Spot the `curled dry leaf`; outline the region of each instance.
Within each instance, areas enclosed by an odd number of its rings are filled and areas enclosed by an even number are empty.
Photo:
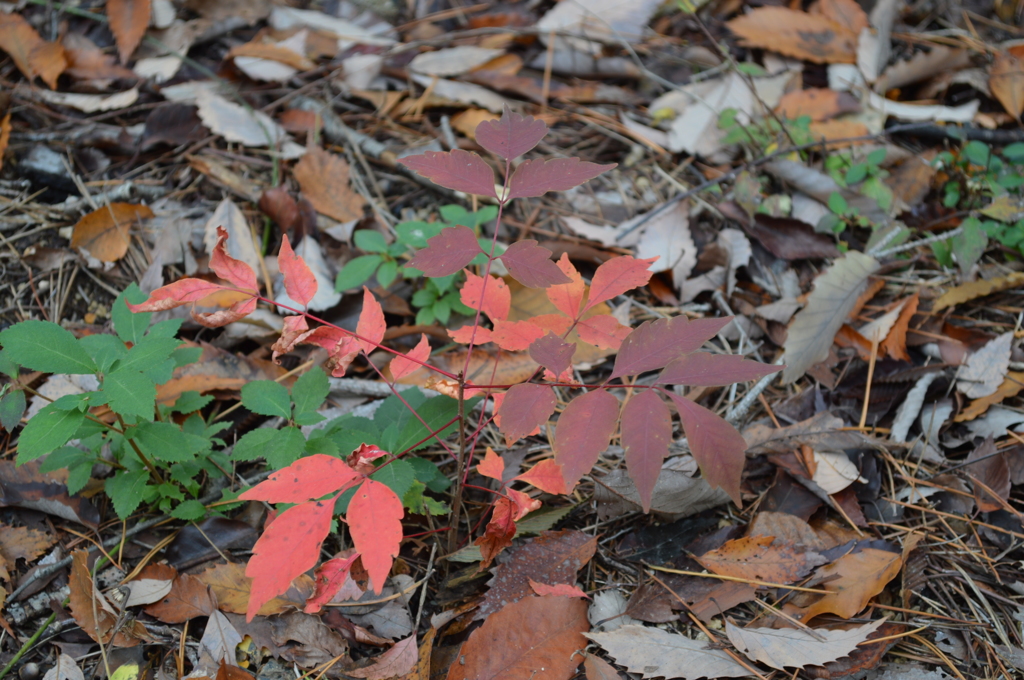
[[[1009,371],[1003,381],[994,393],[973,401],[954,418],[955,422],[971,421],[986,412],[989,407],[1017,394],[1024,388],[1024,372]]]
[[[118,260],[126,254],[130,243],[130,227],[139,220],[145,218],[151,218],[155,215],[148,206],[124,203],[112,203],[84,215],[74,227],[71,240],[72,247],[82,247],[94,257],[105,262],[112,262]]]

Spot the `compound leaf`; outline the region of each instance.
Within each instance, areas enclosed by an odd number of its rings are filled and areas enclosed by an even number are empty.
[[[274,381],[268,380],[250,381],[241,387],[242,404],[251,411],[260,415],[281,417],[286,419],[291,417],[292,404],[286,387]]]
[[[134,440],[145,453],[159,460],[166,462],[182,462],[194,460],[196,454],[211,448],[211,443],[208,438],[185,433],[178,426],[168,422],[144,422],[135,429]]]
[[[302,258],[296,255],[286,233],[283,238],[278,258],[278,265],[283,277],[284,286],[289,298],[306,307],[317,292],[318,284],[310,268]]]
[[[481,311],[489,317],[493,322],[507,320],[511,306],[511,293],[507,285],[501,278],[489,275],[485,278],[466,270],[466,282],[460,292],[460,297],[463,304],[472,309]]]
[[[97,372],[97,366],[71,332],[54,323],[40,320],[27,320],[9,327],[0,333],[0,342],[8,359],[32,370],[53,373],[86,374]]]
[[[677,409],[692,454],[709,484],[714,487],[719,487],[726,491],[737,506],[741,506],[740,484],[745,461],[746,441],[734,427],[709,410],[684,397],[668,392]]]
[[[576,344],[567,342],[550,331],[546,335],[532,342],[529,346],[529,353],[531,358],[557,376],[569,368],[576,349]]]
[[[662,368],[681,355],[697,350],[731,321],[731,317],[704,319],[689,321],[684,315],[645,322],[632,331],[624,340],[620,346],[611,377],[613,378],[636,374]]]
[[[623,341],[630,333],[632,329],[620,323],[616,318],[609,314],[600,314],[580,321],[576,328],[578,335],[583,341],[594,345],[602,349],[619,350]]]
[[[352,555],[344,558],[340,557],[326,561],[317,568],[315,575],[315,592],[306,602],[304,611],[309,614],[317,614],[323,606],[331,600],[345,582],[347,578],[353,563],[359,556],[358,552]]]
[[[418,344],[411,350],[405,354],[399,354],[392,360],[389,366],[393,379],[397,381],[419,369],[424,362],[430,357],[431,347],[425,334],[421,334],[421,338]]]
[[[146,420],[153,419],[156,395],[156,389],[153,380],[145,376],[137,370],[119,368],[105,375],[101,391],[105,396],[108,404],[112,410],[122,415],[134,415]]]
[[[646,285],[653,273],[647,268],[658,258],[636,259],[630,256],[620,256],[609,260],[598,267],[592,280],[587,304],[583,311],[589,310],[600,303],[613,298],[627,291],[640,286]]]
[[[85,418],[85,413],[77,409],[65,410],[52,404],[42,408],[28,421],[21,433],[18,445],[17,464],[22,464],[36,459],[66,444],[75,434]]]
[[[360,314],[356,329],[358,345],[368,354],[380,344],[383,339],[386,328],[386,323],[381,305],[370,291],[364,285],[363,307]]]
[[[330,390],[330,383],[325,373],[320,368],[312,368],[296,380],[291,390],[291,399],[295,406],[295,414],[314,413],[324,402]]]
[[[148,470],[143,469],[134,471],[119,471],[112,477],[107,479],[104,485],[104,490],[110,498],[116,513],[120,519],[126,520],[142,501],[149,476]]]
[[[562,465],[549,458],[538,463],[529,470],[514,479],[525,482],[547,493],[558,495],[567,493]]]

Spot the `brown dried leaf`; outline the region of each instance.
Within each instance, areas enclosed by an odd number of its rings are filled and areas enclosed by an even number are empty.
[[[728,22],[727,26],[749,46],[769,49],[793,57],[817,63],[856,63],[857,34],[821,15],[814,15],[781,7],[760,7]]]
[[[811,88],[802,90],[796,90],[783,95],[776,108],[776,113],[785,118],[794,120],[802,116],[809,116],[812,121],[823,121],[845,113],[852,113],[860,111],[859,101],[850,93],[837,91],[825,88]]]
[[[25,77],[30,81],[39,75],[54,90],[57,78],[66,66],[66,61],[63,56],[63,50],[58,51],[46,44],[32,26],[17,12],[0,12],[0,49],[8,54]]]
[[[170,592],[158,602],[150,605],[145,609],[146,613],[165,623],[174,624],[183,622],[201,616],[208,616],[217,609],[217,603],[211,589],[198,577],[186,574],[181,574],[174,579]]]
[[[999,52],[992,63],[989,74],[989,83],[992,93],[1010,115],[1019,118],[1024,111],[1024,63],[1016,57],[1006,52]]]
[[[730,540],[720,548],[708,552],[695,559],[707,569],[717,574],[756,581],[785,584],[798,580],[816,566],[823,563],[824,559],[814,553],[802,553],[797,551],[795,546],[787,545],[771,536],[755,536]]]
[[[71,246],[75,248],[84,248],[94,257],[104,262],[115,262],[126,254],[130,243],[130,228],[133,223],[143,218],[150,218],[155,215],[148,206],[124,203],[112,203],[84,215],[74,227],[71,239]]]
[[[53,515],[94,528],[98,526],[100,518],[99,513],[89,500],[78,494],[70,496],[67,491],[66,483],[68,471],[63,469],[47,473],[39,473],[40,461],[33,461],[16,467],[14,460],[0,462],[0,507],[18,507],[36,510]]]
[[[41,555],[56,542],[56,538],[46,532],[26,527],[13,527],[0,523],[0,565],[5,561],[12,571],[18,559],[23,559],[27,562],[31,563]]]
[[[150,22],[151,8],[151,0],[108,0],[106,10],[110,28],[115,37],[121,62],[126,64],[139,44]]]
[[[64,49],[60,43],[52,42],[42,42],[33,48],[29,54],[29,63],[33,71],[37,75],[48,85],[51,90],[56,89],[58,77],[64,72],[68,64]]]
[[[822,15],[858,36],[863,29],[870,27],[870,22],[866,13],[855,0],[821,0],[820,8]]]
[[[133,620],[125,626],[115,631],[118,618],[116,611],[101,593],[95,587],[88,566],[88,553],[84,550],[77,550],[72,555],[72,565],[69,583],[71,613],[78,624],[92,639],[98,641],[102,638],[104,644],[112,644],[117,647],[131,647],[139,644],[142,638],[147,635],[144,627],[140,622]]]
[[[973,490],[979,509],[984,512],[993,512],[1004,509],[1011,489],[1010,469],[1005,456],[997,451],[994,441],[990,436],[974,449],[968,456],[965,471],[975,482]]]
[[[273,362],[232,353],[205,343],[193,344],[187,346],[200,346],[204,350],[198,362],[185,365],[175,370],[171,380],[157,387],[157,402],[163,404],[173,403],[184,391],[197,391],[203,394],[213,391],[231,391],[240,390],[246,383],[256,380],[277,380],[287,371]]]
[[[977,298],[1024,285],[1024,272],[1015,272],[1006,276],[990,280],[982,280],[966,283],[948,290],[938,298],[933,306],[933,311],[939,311],[948,307],[968,302]]]
[[[898,317],[888,334],[879,346],[879,351],[886,353],[890,358],[906,361],[911,361],[906,349],[906,337],[911,319],[917,310],[919,302],[919,294],[915,292],[913,296],[906,300],[902,307]]]
[[[578,571],[592,558],[596,550],[596,538],[578,531],[564,530],[560,531],[546,531],[536,538],[515,549],[506,562],[498,566],[494,577],[489,583],[489,588],[475,618],[482,619],[507,605],[534,593],[529,579],[551,585],[564,583],[575,584]]]
[[[115,57],[106,54],[92,41],[83,35],[75,33],[68,33],[64,37],[62,42],[68,63],[66,73],[73,78],[86,80],[101,79],[137,79],[136,73],[116,63]]]
[[[452,664],[446,680],[569,680],[582,659],[576,652],[585,648],[588,641],[581,635],[590,628],[587,618],[588,605],[584,600],[575,598],[530,596],[506,606],[486,619],[481,627],[472,633],[462,648],[458,661]]]
[[[704,640],[692,640],[681,634],[658,629],[632,625],[627,625],[607,633],[592,633],[585,635],[603,647],[619,665],[625,666],[629,671],[642,674],[643,678],[661,677],[694,680],[701,678],[748,677],[751,671],[738,662],[725,651],[709,644]]]
[[[384,680],[411,672],[417,664],[418,658],[418,652],[415,634],[396,643],[392,648],[375,659],[375,663],[367,667],[345,671],[347,675],[368,680]]]
[[[304,195],[312,204],[317,211],[340,222],[348,222],[362,218],[365,200],[349,187],[349,166],[345,160],[318,147],[311,147],[293,169],[293,175],[298,182]]]
[[[589,653],[584,660],[584,664],[587,680],[620,680],[621,676],[616,669],[599,657]]]
[[[0,121],[0,170],[3,166],[3,157],[9,144],[10,136],[12,127],[11,124],[11,113],[9,110]]]
[[[804,623],[822,614],[832,613],[846,619],[852,618],[864,609],[872,598],[883,590],[888,583],[899,573],[902,562],[900,554],[874,548],[867,548],[857,552],[847,554],[832,563],[818,569],[808,586],[830,591],[829,595],[822,595],[818,600],[803,608],[787,608],[788,612]]]
[[[815,551],[823,550],[828,547],[809,524],[800,518],[787,513],[779,512],[761,511],[754,519],[748,527],[748,536],[773,536],[780,542]]]
[[[315,64],[303,55],[296,52],[287,46],[279,44],[262,42],[256,40],[232,47],[225,58],[232,58],[242,56],[268,60],[278,62],[291,67],[298,71],[305,71],[314,68]]]

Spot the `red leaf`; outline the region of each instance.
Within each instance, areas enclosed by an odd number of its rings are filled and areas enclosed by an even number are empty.
[[[497,412],[501,419],[500,429],[505,438],[506,445],[510,446],[520,439],[531,434],[541,425],[547,422],[554,411],[556,404],[556,399],[553,389],[548,386],[530,383],[521,383],[511,387],[504,396]]]
[[[353,336],[343,330],[328,326],[320,326],[299,337],[295,344],[315,344],[327,350],[329,358],[324,367],[331,372],[334,377],[342,377],[351,363],[361,350],[361,346]]]
[[[368,354],[379,345],[383,339],[386,328],[386,323],[381,305],[370,291],[364,286],[364,296],[363,305],[357,325],[356,334],[362,339],[357,339],[359,346]]]
[[[621,437],[627,469],[636,486],[644,512],[649,512],[652,494],[663,462],[668,454],[672,436],[671,411],[652,388],[634,394],[622,409],[621,426]]]
[[[572,319],[560,314],[548,314],[531,317],[530,322],[546,331],[551,332],[560,337],[564,336],[568,332],[572,326]]]
[[[571,283],[552,286],[546,289],[547,297],[556,308],[574,321],[580,312],[580,307],[585,291],[585,285],[581,276],[569,260],[567,253],[563,253],[555,265],[569,278]]]
[[[302,336],[309,330],[305,317],[300,315],[293,315],[291,316],[285,316],[283,320],[283,327],[281,335],[272,347],[273,352],[272,359],[279,364],[278,357],[282,354],[288,353],[303,339]]]
[[[246,614],[247,621],[251,621],[265,603],[288,590],[293,580],[314,566],[319,558],[322,542],[329,533],[334,504],[333,500],[303,503],[281,513],[259,538],[253,549],[253,554],[246,568],[246,575],[253,579]]]
[[[480,568],[484,570],[503,549],[512,545],[512,539],[515,535],[516,531],[514,518],[516,505],[509,498],[501,497],[495,503],[490,520],[485,530],[485,534],[475,540],[474,544],[480,547],[482,559]]]
[[[527,197],[538,197],[549,191],[567,191],[586,182],[615,167],[616,163],[605,165],[582,161],[577,158],[568,158],[564,159],[538,159],[525,161],[517,167],[510,180],[508,199]]]
[[[291,246],[287,235],[284,235],[278,258],[278,265],[283,276],[285,289],[289,297],[302,306],[306,306],[316,293],[318,284],[310,268],[301,257],[297,256]]]
[[[572,490],[582,476],[591,470],[602,452],[607,449],[617,424],[619,409],[619,400],[605,390],[595,389],[572,400],[561,414],[556,429],[554,443],[555,461],[563,465],[567,489]]]
[[[398,554],[402,536],[402,525],[403,509],[401,500],[388,486],[367,478],[357,490],[349,504],[347,519],[354,546],[361,555],[363,565],[370,577],[375,593],[380,594],[395,558]]]
[[[299,459],[290,465],[275,472],[266,480],[239,495],[239,499],[264,501],[270,503],[299,503],[319,498],[327,494],[343,490],[360,476],[340,459],[324,454],[315,454]]]
[[[307,601],[304,609],[305,613],[312,614],[318,613],[324,605],[330,601],[346,581],[352,565],[360,554],[356,553],[346,558],[337,558],[326,561],[317,568],[315,578],[315,592]]]
[[[539,364],[550,370],[555,375],[559,375],[571,366],[571,361],[576,349],[576,345],[565,341],[553,333],[549,332],[529,345],[529,356]]]
[[[524,240],[511,244],[499,258],[506,266],[512,277],[525,286],[531,288],[547,288],[554,285],[563,285],[571,283],[571,279],[551,260],[551,251],[538,245],[536,240]]]
[[[630,256],[621,256],[610,259],[598,267],[592,280],[587,304],[583,311],[589,310],[601,302],[606,301],[634,288],[645,285],[653,274],[647,268],[658,258],[636,259]]]
[[[456,191],[496,198],[493,169],[480,157],[476,154],[457,149],[450,152],[440,152],[428,151],[423,154],[401,158],[398,162],[439,185]]]
[[[392,360],[389,366],[393,379],[398,380],[408,375],[418,369],[429,358],[431,349],[429,342],[425,334],[421,334],[421,338],[417,346],[407,353],[398,355]]]
[[[732,317],[704,319],[689,321],[684,315],[645,322],[635,329],[625,338],[619,350],[611,377],[614,378],[662,368],[681,355],[698,350],[705,342],[713,337],[726,325],[731,321]]]
[[[742,381],[755,380],[782,370],[783,366],[776,366],[748,360],[740,355],[718,355],[705,352],[692,352],[673,360],[662,372],[657,381],[658,383],[679,384],[694,386],[723,386]]]
[[[601,314],[580,321],[576,328],[578,335],[583,341],[604,349],[619,350],[623,341],[630,333],[632,329],[622,324],[614,317],[609,314]]]
[[[530,321],[518,321],[512,322],[501,320],[495,320],[491,338],[499,347],[508,351],[523,351],[530,347],[532,343],[546,335],[544,330]]]
[[[511,294],[507,285],[503,280],[495,276],[488,276],[486,282],[484,278],[466,270],[466,281],[460,293],[462,303],[474,310],[479,309],[493,321],[505,320],[508,316],[511,304]]]
[[[550,458],[543,460],[524,473],[514,479],[523,481],[541,490],[551,494],[559,495],[567,493],[564,477],[563,467]]]
[[[364,475],[370,475],[374,470],[374,462],[381,458],[386,457],[389,453],[374,445],[363,442],[347,457],[346,462],[352,469]]]
[[[477,472],[482,475],[497,480],[501,482],[504,470],[504,460],[494,452],[490,446],[486,447],[484,460],[477,465]]]
[[[475,345],[481,345],[493,341],[491,330],[483,327],[476,327],[476,333],[473,332],[474,326],[468,325],[455,330],[450,329],[447,331],[450,337],[455,341],[462,344],[470,344],[471,338]]]
[[[249,265],[228,255],[225,244],[228,238],[228,232],[222,227],[217,227],[218,240],[213,250],[209,265],[211,270],[219,277],[246,291],[258,292],[259,285],[255,274]]]
[[[245,317],[256,309],[257,301],[256,296],[237,302],[227,309],[209,313],[203,313],[197,312],[193,309],[189,311],[192,319],[201,325],[211,328],[220,327],[239,320]]]
[[[428,277],[442,277],[456,273],[469,264],[475,256],[483,252],[473,231],[468,227],[459,225],[442,229],[440,233],[427,241],[427,246],[416,253],[405,266],[421,270]]]
[[[214,293],[233,289],[219,284],[196,278],[185,278],[164,286],[153,291],[147,300],[139,304],[125,303],[134,312],[147,312],[162,311],[199,301]]]
[[[531,587],[537,595],[544,596],[553,596],[580,597],[590,599],[587,594],[575,585],[567,584],[561,584],[551,585],[540,583],[530,578],[528,580]]]
[[[543,121],[529,116],[523,116],[512,112],[506,103],[501,119],[480,122],[475,131],[475,139],[485,149],[506,160],[512,160],[533,149],[546,134],[549,128]]]
[[[726,491],[737,506],[741,506],[740,484],[745,461],[746,441],[734,427],[709,410],[684,397],[668,392],[677,409],[692,454],[709,484],[719,487]]]

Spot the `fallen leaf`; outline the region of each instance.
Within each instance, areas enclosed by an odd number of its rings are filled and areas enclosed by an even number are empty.
[[[150,22],[151,8],[151,0],[108,0],[106,11],[109,22],[110,28],[116,39],[120,58],[122,63],[126,64],[139,44]]]
[[[539,583],[530,578],[529,582],[532,589],[537,595],[544,596],[556,596],[589,598],[586,593],[576,586],[571,584],[561,584],[551,585]]]
[[[831,237],[814,232],[812,226],[791,218],[769,216],[761,213],[756,213],[752,222],[740,222],[744,229],[750,236],[756,239],[777,257],[788,260],[819,258],[834,258],[840,255]]]
[[[601,40],[636,42],[644,35],[648,23],[660,4],[659,0],[641,0],[630,5],[613,0],[592,0],[586,4],[566,5],[559,3],[545,14],[535,26],[546,45],[545,39],[552,30],[564,37],[556,38],[556,47],[570,46],[583,53],[600,54],[603,46]]]
[[[821,15],[814,15],[782,7],[760,7],[727,22],[727,26],[749,46],[765,48],[793,57],[817,63],[856,63],[857,34]]]
[[[398,642],[383,654],[376,658],[371,666],[345,671],[345,675],[370,680],[384,680],[409,673],[417,664],[419,653],[416,644],[416,636],[413,635]]]
[[[825,359],[837,332],[854,306],[860,294],[866,287],[868,278],[880,265],[875,259],[855,251],[850,251],[846,256],[835,261],[830,269],[818,277],[805,307],[796,314],[789,327],[785,347],[785,361],[787,365],[783,372],[783,383],[792,383],[803,375],[810,366]]]
[[[195,669],[209,677],[220,676],[219,670],[224,666],[237,666],[236,649],[243,641],[242,635],[238,632],[227,617],[219,611],[215,611],[209,618],[203,635],[199,642],[199,659]]]
[[[688,278],[697,262],[697,251],[689,226],[689,203],[685,201],[677,202],[672,209],[663,211],[649,221],[637,245],[637,257],[641,259],[656,258],[650,268],[651,272],[658,272],[671,270],[673,281],[677,287]]]
[[[698,464],[690,458],[693,469],[688,471],[669,469],[662,469],[651,494],[650,507],[652,512],[667,519],[680,519],[729,502],[730,496],[725,490],[712,486],[705,477],[693,477]],[[598,516],[602,521],[619,515],[641,510],[640,496],[635,484],[626,470],[619,469],[595,480],[595,494]]]
[[[870,22],[866,13],[855,0],[821,0],[820,5],[821,14],[830,20],[843,27],[855,35],[859,35],[862,30],[870,26]]]
[[[586,647],[586,640],[582,634],[590,628],[587,618],[587,604],[581,599],[561,597],[538,597],[532,595],[508,605],[487,617],[482,626],[473,632],[461,648],[458,662],[452,664],[447,680],[570,680],[582,659],[576,652]]]
[[[1024,272],[1014,272],[1006,276],[990,280],[980,280],[963,284],[947,291],[936,300],[933,306],[933,311],[940,311],[945,308],[971,301],[979,297],[985,296],[1024,285]]]
[[[824,559],[814,553],[800,552],[793,546],[785,544],[771,536],[753,536],[730,540],[720,548],[709,551],[696,558],[701,565],[716,574],[755,581],[785,584],[793,582],[810,572],[814,567],[823,563]]]
[[[12,571],[17,560],[22,559],[29,563],[33,562],[55,543],[56,539],[50,533],[27,527],[13,527],[0,523],[0,558],[6,561]]]
[[[0,121],[0,169],[3,169],[3,157],[8,147],[12,128],[11,123],[11,111],[8,111]]]
[[[51,89],[56,89],[57,79],[66,69],[67,61],[63,46],[57,42],[41,42],[29,52],[29,61],[32,69]]]
[[[55,665],[48,670],[43,677],[43,680],[85,680],[83,673],[76,663],[73,657],[62,652],[57,657]]]
[[[311,147],[293,169],[293,175],[298,182],[304,195],[317,211],[340,222],[345,223],[360,219],[363,213],[364,199],[349,187],[349,165],[343,158],[317,147]]]
[[[587,680],[620,680],[621,677],[616,669],[601,658],[592,654],[588,654],[584,660],[584,664]]]
[[[36,95],[42,100],[51,104],[70,107],[86,113],[124,109],[138,101],[139,93],[137,86],[128,90],[110,95],[86,94],[63,92],[38,91]]]
[[[224,198],[218,205],[204,227],[204,243],[208,253],[212,253],[219,239],[218,229],[222,228],[227,232],[226,251],[229,256],[244,263],[254,271],[261,271],[260,259],[254,244],[253,234],[245,215],[237,205],[230,198]]]
[[[854,113],[860,111],[859,101],[851,93],[822,88],[809,88],[802,90],[795,90],[782,96],[776,109],[776,113],[786,119],[795,120],[803,116],[809,116],[812,121],[824,121],[846,113]]]
[[[803,608],[795,607],[789,613],[804,623],[822,614],[831,613],[846,619],[854,617],[866,607],[871,598],[880,593],[899,572],[902,564],[900,554],[874,548],[866,548],[860,551],[846,554],[832,563],[819,568],[806,586],[831,591],[826,595],[812,595],[811,597],[820,598]]]
[[[980,510],[984,512],[995,512],[1006,508],[1011,488],[1011,480],[1010,469],[1005,455],[997,450],[992,437],[986,439],[971,452],[966,460],[965,472],[976,482],[973,486],[974,496]]]
[[[968,355],[958,374],[957,388],[969,398],[976,399],[989,396],[995,393],[1003,382],[1008,372],[1014,333],[1010,331],[991,340],[978,350]]]
[[[723,650],[714,648],[706,641],[691,640],[683,635],[656,628],[628,625],[607,633],[585,633],[586,637],[601,645],[618,664],[626,667],[630,672],[641,673],[643,678],[661,677],[694,680],[701,678],[746,677],[751,672]]]
[[[193,618],[204,616],[208,616],[217,609],[217,603],[212,591],[200,578],[187,574],[179,574],[172,583],[170,591],[160,601],[146,607],[146,613],[165,623],[173,624],[182,623]]]
[[[46,45],[34,28],[17,12],[0,12],[0,49],[8,54],[25,77],[31,82],[37,75],[41,77],[51,89],[56,89],[56,79],[67,65],[61,53],[61,60],[54,60],[54,51]],[[41,56],[46,58],[40,60]]]
[[[105,262],[116,262],[127,253],[131,237],[129,231],[132,224],[144,218],[151,218],[155,215],[148,206],[124,203],[112,203],[86,214],[74,226],[71,239],[71,246],[75,248],[84,248],[94,257]]]
[[[246,108],[227,99],[208,89],[203,89],[195,97],[199,116],[205,126],[228,141],[237,142],[249,147],[276,147],[279,143],[283,143],[282,153],[285,158],[295,157],[302,153],[302,148],[290,141],[286,132],[271,118],[261,111]]]
[[[98,526],[100,519],[99,513],[89,500],[79,494],[69,495],[66,484],[68,477],[67,468],[46,473],[39,472],[41,461],[33,461],[17,466],[13,460],[0,460],[0,507],[18,507],[35,510],[59,517],[94,528]]]
[[[860,476],[857,468],[845,453],[837,452],[825,452],[813,451],[815,467],[811,480],[829,495],[835,494],[845,489],[857,481],[866,482]]]
[[[93,41],[83,35],[75,33],[69,33],[64,36],[62,42],[68,63],[65,73],[74,78],[87,80],[100,79],[136,79],[135,73],[116,63],[116,58],[103,52]]]
[[[95,587],[92,576],[87,565],[88,553],[84,550],[77,550],[72,555],[72,564],[69,584],[71,613],[83,631],[94,640],[112,644],[117,647],[131,647],[139,644],[146,633],[144,626],[138,621],[133,620],[127,625],[117,628],[118,614],[107,600]]]
[[[989,84],[993,95],[1010,115],[1019,119],[1024,110],[1024,63],[1014,55],[1006,52],[1000,52],[996,54],[989,73]]]
[[[562,584],[575,584],[578,572],[593,556],[596,550],[596,538],[578,531],[562,530],[545,532],[512,551],[505,562],[497,567],[477,614],[476,619],[482,619],[491,615],[506,605],[518,601],[534,592],[530,584],[531,580],[549,585]]]
[[[419,54],[407,66],[414,72],[433,76],[446,77],[460,75],[483,65],[502,54],[504,50],[467,45],[458,46]]]
[[[931,78],[959,70],[971,64],[969,50],[955,49],[941,45],[930,45],[928,50],[916,51],[909,59],[897,61],[887,67],[874,84],[874,90],[880,94],[895,88],[901,88]]]
[[[210,588],[216,597],[218,608],[222,611],[234,614],[245,614],[249,602],[252,579],[245,575],[246,565],[239,563],[226,563],[209,568],[196,577]],[[294,580],[290,589],[284,593],[270,600],[261,607],[258,614],[262,616],[270,616],[283,613],[291,609],[302,609],[306,600],[314,591],[313,579],[304,574]]]
[[[787,668],[803,668],[810,665],[822,665],[846,656],[856,650],[859,644],[867,640],[869,635],[886,621],[882,619],[845,630],[786,628],[774,629],[768,627],[746,628],[737,627],[726,619],[726,634],[735,647],[750,659],[780,670]]]
[[[824,550],[827,546],[818,536],[810,525],[802,519],[793,515],[782,512],[760,511],[748,527],[748,536],[772,536],[782,543],[817,551]]]
[[[917,310],[919,302],[919,294],[916,293],[902,303],[898,317],[883,341],[879,344],[879,350],[895,360],[911,361],[906,349],[906,337],[910,322]]]

